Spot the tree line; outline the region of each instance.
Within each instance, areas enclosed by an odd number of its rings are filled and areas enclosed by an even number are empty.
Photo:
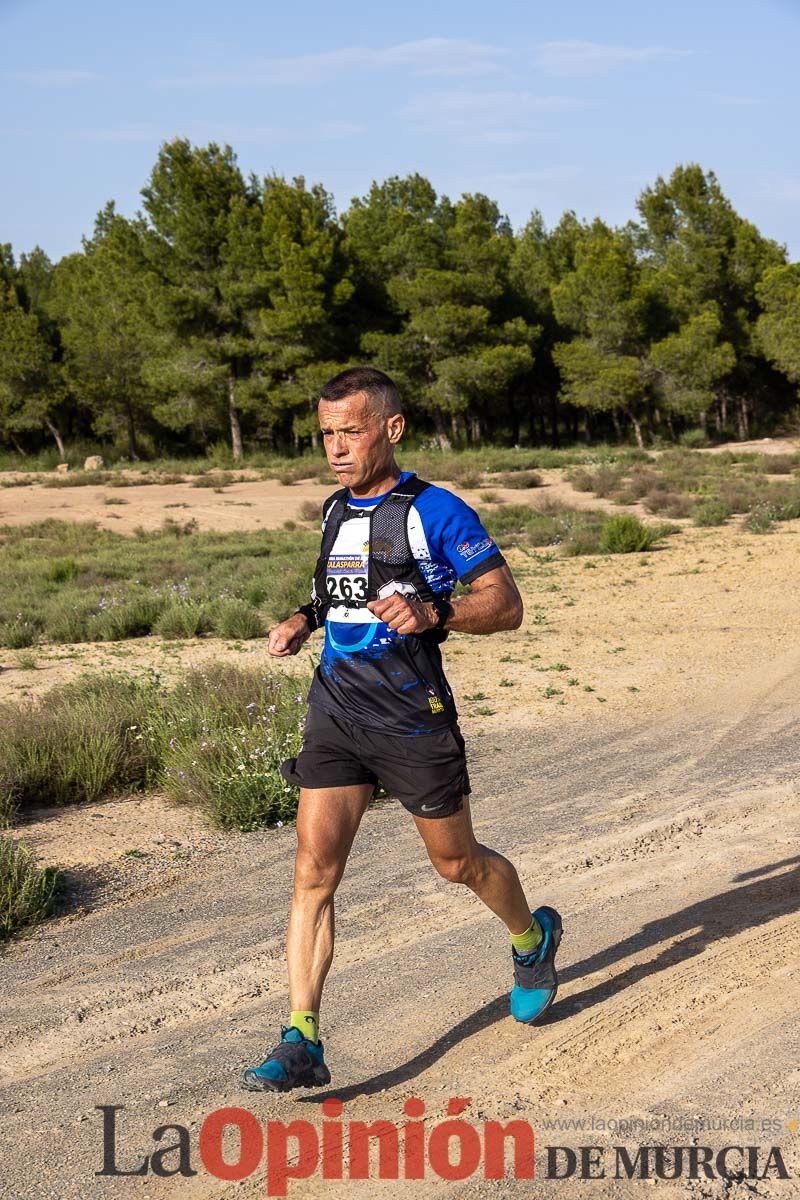
[[[198,453],[224,439],[236,460],[247,446],[296,452],[317,444],[316,399],[320,384],[345,366],[367,361],[396,378],[415,427],[445,444],[479,444],[485,440],[557,445],[566,440],[677,438],[693,430],[742,437],[774,428],[795,407],[800,376],[800,264],[788,264],[786,250],[737,213],[710,171],[683,165],[641,192],[636,219],[619,228],[568,212],[549,230],[537,210],[516,233],[493,200],[476,192],[451,202],[419,174],[377,182],[339,216],[326,189],[297,178],[243,176],[231,147],[177,140],[162,146],[142,196],[142,212],[128,220],[108,202],[79,251],[53,264],[40,248],[14,258],[10,244],[0,246],[0,443],[28,455],[52,439],[63,458],[71,438],[100,438],[133,460],[151,453]]]

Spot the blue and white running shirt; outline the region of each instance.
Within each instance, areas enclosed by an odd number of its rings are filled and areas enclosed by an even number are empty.
[[[335,542],[328,557],[327,578],[331,603],[326,616],[324,647],[308,698],[311,703],[356,725],[400,735],[428,734],[454,722],[457,718],[453,697],[443,671],[439,644],[424,638],[397,634],[365,607],[371,510],[383,499],[383,495],[364,499],[350,498]],[[470,506],[445,489],[432,485],[414,499],[408,515],[409,544],[422,574],[435,593],[448,597],[458,581],[467,584],[506,561]],[[399,483],[411,478],[412,472],[402,472]],[[323,529],[331,509],[324,514]]]

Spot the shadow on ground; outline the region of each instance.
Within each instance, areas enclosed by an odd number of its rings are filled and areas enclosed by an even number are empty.
[[[800,865],[767,878],[768,873],[800,862],[799,855],[736,877],[743,880],[758,874],[758,880],[726,891],[647,924],[635,934],[559,971],[561,983],[580,979],[662,943],[670,943],[654,958],[633,964],[624,971],[585,990],[574,992],[552,1008],[540,1024],[553,1024],[612,997],[640,980],[699,954],[714,942],[753,928],[800,909]],[[376,1093],[408,1082],[429,1068],[457,1044],[508,1017],[508,993],[504,992],[474,1012],[406,1063],[348,1087],[299,1097],[298,1103],[320,1103],[333,1095],[344,1101]],[[568,931],[568,914],[564,923]]]

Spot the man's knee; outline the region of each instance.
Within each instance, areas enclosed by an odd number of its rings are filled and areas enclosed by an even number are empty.
[[[309,847],[299,846],[295,856],[294,885],[295,891],[308,892],[312,891],[330,895],[334,893],[343,872],[344,864],[336,855]]]
[[[480,865],[478,859],[473,855],[438,857],[432,859],[434,866],[441,877],[449,882],[461,884],[467,886],[473,886],[480,873]]]

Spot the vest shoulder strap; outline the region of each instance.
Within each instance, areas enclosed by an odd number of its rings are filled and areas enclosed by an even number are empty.
[[[428,488],[432,486],[429,482],[425,481],[415,475],[410,478],[402,482],[397,484],[387,496],[386,499],[394,497],[402,498],[409,497],[415,498]]]
[[[322,507],[323,515],[327,515],[330,511],[332,505],[348,496],[348,488],[344,487],[339,489],[326,498]]]

